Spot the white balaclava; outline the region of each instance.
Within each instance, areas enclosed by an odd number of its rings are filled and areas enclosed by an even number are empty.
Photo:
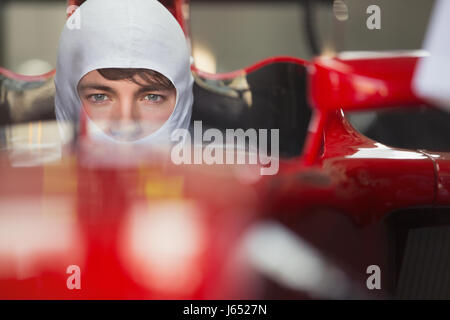
[[[103,68],[143,68],[157,71],[169,79],[176,88],[177,95],[175,108],[169,119],[158,130],[146,137],[129,143],[140,145],[156,145],[170,142],[170,135],[176,129],[188,129],[191,117],[193,100],[192,86],[194,81],[190,69],[190,50],[182,29],[171,13],[157,0],[87,0],[74,12],[64,27],[60,38],[55,80],[56,93],[55,100],[55,111],[63,141],[67,141],[67,135],[64,126],[80,118],[82,112],[87,122],[88,128],[95,133],[93,139],[114,143],[122,143],[107,135],[91,121],[81,106],[81,101],[77,91],[78,84],[84,75],[92,71]]]

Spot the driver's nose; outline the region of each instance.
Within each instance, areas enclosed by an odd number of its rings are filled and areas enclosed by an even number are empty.
[[[110,128],[111,134],[118,138],[122,138],[126,140],[131,139],[135,136],[139,134],[141,130],[140,123],[140,114],[135,101],[129,98],[125,99],[122,99],[118,101],[117,105],[115,105],[112,111]]]

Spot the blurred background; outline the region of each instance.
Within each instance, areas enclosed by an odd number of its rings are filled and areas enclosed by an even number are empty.
[[[435,0],[432,0],[256,0],[190,0],[190,28],[192,51],[196,66],[201,70],[213,73],[229,72],[249,66],[265,58],[278,55],[294,56],[308,60],[318,54],[332,54],[338,52],[368,50],[372,51],[407,50],[421,49]],[[0,5],[0,66],[23,75],[39,75],[54,69],[56,65],[59,36],[66,19],[66,0],[1,0]],[[391,146],[416,149],[448,150],[450,142],[447,138],[450,134],[450,113],[429,109],[417,108],[406,113],[401,109],[387,112],[367,111],[349,114],[348,118],[357,130],[375,140]],[[54,115],[52,97],[53,83],[49,82],[34,95],[14,95],[16,107],[7,114],[4,108],[0,110],[0,119],[21,118],[30,113],[39,112],[38,119],[52,119]],[[367,8],[374,4],[380,6],[381,29],[369,30],[366,24],[368,17]],[[47,100],[39,102],[48,108],[31,107],[29,100],[34,102],[38,93]],[[25,140],[29,142],[32,129],[25,127]],[[419,129],[412,133],[409,129],[412,123]],[[48,90],[48,94],[42,94],[43,90]]]
[[[267,57],[277,55],[290,55],[309,60],[313,54],[307,35],[308,25],[313,31],[319,52],[357,50],[393,50],[420,49],[434,2],[434,0],[328,0],[313,1],[299,0],[269,1],[265,0],[191,0],[191,33],[194,58],[198,67],[208,72],[223,72],[235,70],[252,64]],[[32,75],[39,74],[53,69],[56,63],[58,38],[65,20],[66,0],[1,0],[0,5],[0,66],[19,73]],[[367,6],[377,4],[381,9],[381,30],[369,30],[366,26]]]

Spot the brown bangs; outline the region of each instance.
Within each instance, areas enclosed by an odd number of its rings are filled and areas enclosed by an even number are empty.
[[[105,68],[103,69],[98,69],[98,72],[105,78],[109,80],[129,80],[142,87],[151,86],[158,90],[171,90],[175,88],[172,82],[166,77],[160,73],[156,71],[147,69],[131,68]]]

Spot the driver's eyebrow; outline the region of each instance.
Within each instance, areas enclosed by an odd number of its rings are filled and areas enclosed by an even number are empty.
[[[86,84],[81,84],[79,87],[79,91],[82,91],[90,89],[91,90],[98,90],[113,93],[115,93],[115,90],[110,87],[93,83],[88,83]]]
[[[116,93],[116,92],[113,88],[106,86],[93,83],[87,83],[85,84],[81,84],[79,87],[79,91],[90,90],[96,90],[108,92],[112,93]],[[143,94],[141,93],[152,91],[169,91],[172,89],[159,85],[155,84],[155,85],[142,86],[137,90],[136,95]]]
[[[138,89],[136,93],[136,95],[138,95],[142,93],[153,91],[170,91],[171,89],[164,87],[160,85],[151,85],[147,86],[143,86]]]

